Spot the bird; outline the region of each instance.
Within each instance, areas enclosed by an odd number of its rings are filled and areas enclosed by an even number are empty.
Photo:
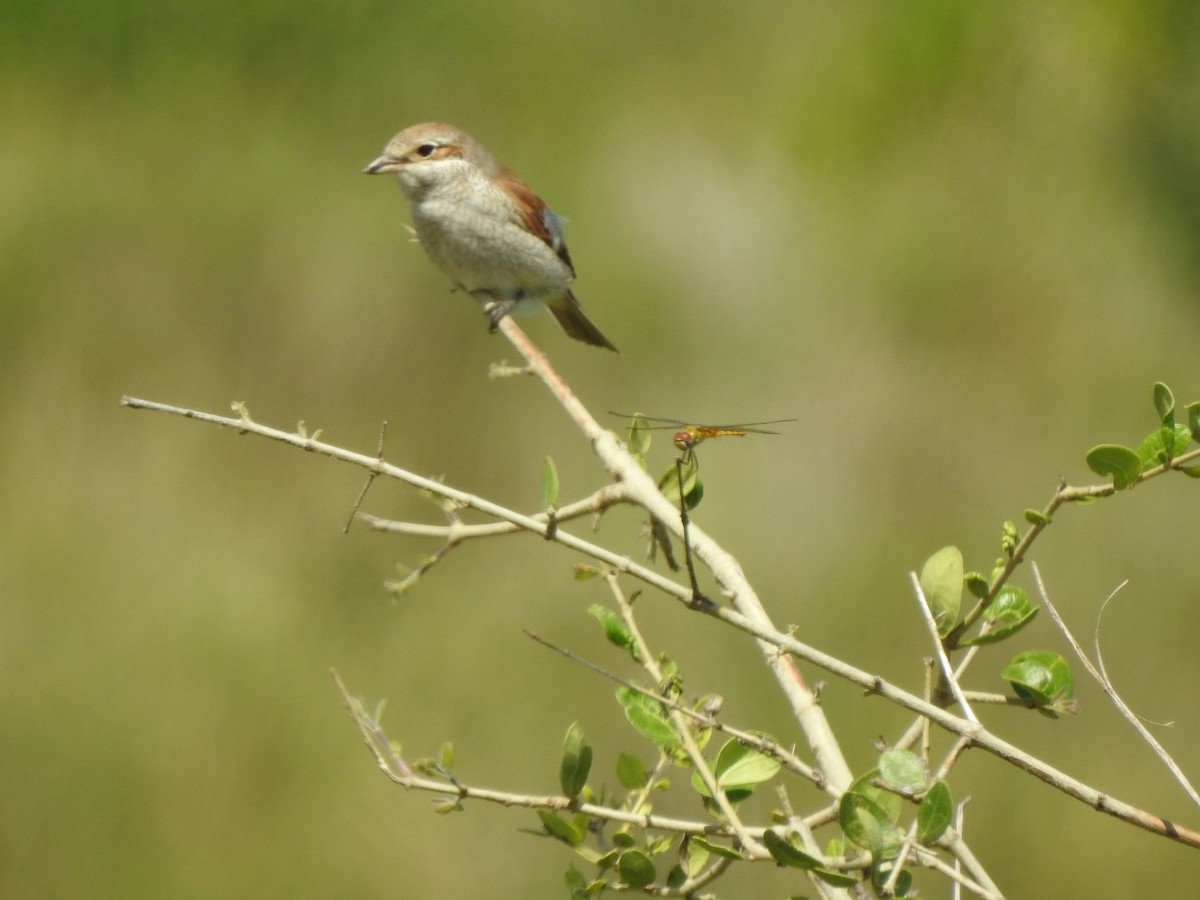
[[[588,344],[617,351],[615,346],[586,315],[569,287],[576,273],[563,236],[563,221],[520,179],[470,135],[453,126],[435,121],[405,128],[390,140],[383,153],[364,168],[365,175],[394,174],[411,208],[415,237],[433,263],[461,290],[478,300],[490,317],[492,331],[506,314],[547,306],[567,335]]]

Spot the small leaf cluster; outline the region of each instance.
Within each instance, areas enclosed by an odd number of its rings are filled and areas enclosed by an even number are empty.
[[[1171,389],[1162,382],[1154,384],[1153,399],[1160,424],[1144,438],[1136,449],[1117,444],[1103,444],[1091,449],[1086,456],[1088,466],[1098,475],[1112,477],[1116,490],[1124,490],[1134,485],[1148,471],[1158,468],[1177,468],[1190,477],[1200,477],[1200,466],[1174,466],[1175,461],[1187,452],[1192,443],[1200,443],[1200,402],[1189,403],[1185,408],[1187,424],[1176,421],[1176,403]]]
[[[904,813],[911,801],[917,801],[916,813],[911,826],[912,840],[921,845],[932,845],[941,838],[952,822],[954,806],[949,786],[942,780],[930,780],[924,762],[910,750],[890,749],[880,754],[877,767],[856,778],[839,802],[838,818],[847,843],[870,853],[872,861],[870,873],[872,886],[879,893],[887,886],[894,896],[909,896],[913,878],[907,870],[895,871],[902,848],[910,840],[907,827],[903,825]],[[835,841],[826,850],[830,856],[842,855],[846,848]]]
[[[447,740],[442,746],[436,758],[423,758],[414,761],[413,766],[414,771],[456,783],[452,772],[455,762],[455,754],[453,744]],[[450,799],[439,799],[435,804],[435,811],[441,814],[464,811],[460,798],[455,797]],[[394,751],[398,754],[400,748],[395,746]]]
[[[621,752],[612,770],[621,792],[613,796],[590,785],[594,756],[578,722],[569,726],[562,747],[559,786],[577,812],[569,816],[550,810],[537,811],[545,833],[569,846],[594,871],[589,877],[573,865],[566,876],[571,898],[593,897],[609,890],[625,891],[646,889],[655,884],[673,890],[717,867],[746,856],[736,844],[716,831],[712,834],[659,835],[637,823],[613,823],[613,827],[581,810],[582,804],[597,803],[620,809],[640,818],[654,815],[654,796],[672,789],[671,771],[690,771],[689,788],[718,827],[723,817],[707,782],[694,767],[673,710],[685,710],[689,738],[702,752],[709,751],[715,731],[712,715],[720,706],[719,697],[703,696],[690,703],[682,702],[682,681],[675,663],[664,656],[656,660],[664,681],[651,690],[628,683],[616,688],[615,700],[634,731],[651,744],[658,757],[650,766],[635,752]],[[774,779],[781,770],[781,761],[760,749],[777,745],[768,735],[756,734],[757,745],[731,738],[723,742],[705,764],[722,799],[735,807],[751,797],[759,786]],[[598,605],[589,610],[601,624],[606,640],[641,661],[634,636],[614,612]],[[836,872],[829,877],[845,878]]]
[[[1039,611],[1022,588],[1003,582],[1008,571],[1003,560],[998,561],[993,577],[989,579],[977,572],[964,572],[962,553],[956,546],[941,548],[925,561],[919,577],[919,583],[947,653],[965,647],[996,644],[1012,638],[1032,622]],[[1001,672],[1001,677],[1009,682],[1018,698],[1051,717],[1075,711],[1074,682],[1069,665],[1061,655],[1052,651],[1030,650],[1018,653]],[[963,614],[964,591],[978,600],[973,608]],[[1014,526],[1006,522],[1002,545],[1008,545]],[[979,628],[973,635],[965,633],[978,624]]]
[[[720,859],[740,859],[741,853],[726,844],[691,834],[680,838],[653,835],[626,822],[608,834],[605,825],[580,811],[570,818],[549,810],[537,810],[546,833],[564,843],[596,871],[590,879],[573,865],[566,876],[572,897],[594,897],[607,890],[643,889],[660,881],[668,888],[677,887]],[[688,765],[664,706],[642,693],[624,688],[618,690],[618,700],[633,727],[656,745],[660,754],[659,764],[651,769],[634,753],[620,753],[613,772],[625,793],[620,808],[647,816],[654,808],[649,795],[670,789],[670,779],[660,774],[664,767]],[[757,785],[774,777],[781,767],[778,761],[732,740],[721,746],[712,769],[718,787],[730,801],[737,804],[751,795]],[[573,801],[613,803],[613,799],[598,793],[588,785],[594,754],[577,722],[567,730],[560,766],[560,788]],[[706,805],[711,799],[703,783],[694,775],[691,783]],[[703,731],[701,739],[707,745],[711,732]],[[594,846],[587,843],[589,835],[595,837]]]

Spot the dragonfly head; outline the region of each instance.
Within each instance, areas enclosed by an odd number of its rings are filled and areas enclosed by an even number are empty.
[[[696,435],[692,431],[684,431],[676,432],[673,437],[673,442],[675,447],[682,452],[687,452],[693,449],[698,442]]]

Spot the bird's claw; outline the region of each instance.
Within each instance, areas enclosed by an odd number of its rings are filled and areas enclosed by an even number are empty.
[[[515,305],[515,301],[509,300],[503,301],[493,301],[484,306],[484,311],[490,320],[489,333],[495,333],[499,326],[500,320],[510,314]]]

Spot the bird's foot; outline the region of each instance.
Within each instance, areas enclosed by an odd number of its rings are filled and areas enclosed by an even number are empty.
[[[489,332],[494,333],[498,328],[500,320],[511,313],[516,304],[516,300],[505,300],[501,301],[493,301],[485,304],[483,308],[490,321]]]

